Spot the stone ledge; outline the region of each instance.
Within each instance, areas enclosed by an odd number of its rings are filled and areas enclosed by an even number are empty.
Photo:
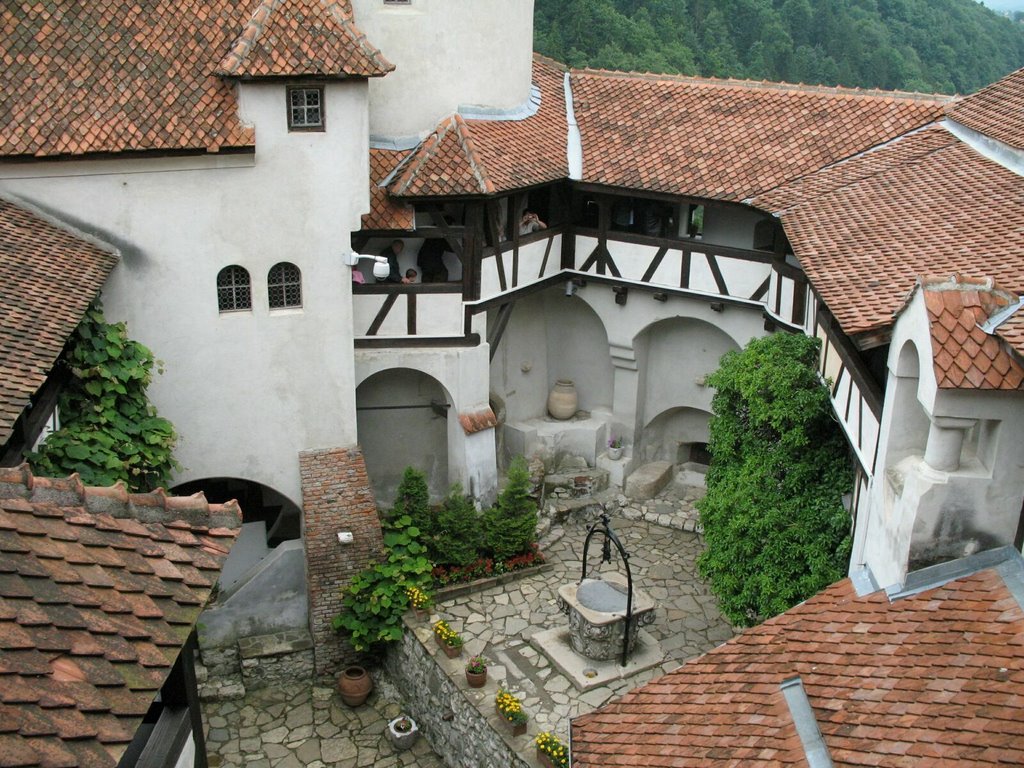
[[[471,582],[453,585],[436,590],[434,594],[434,602],[442,602],[484,590],[495,586],[499,586],[524,577],[544,572],[553,568],[549,562],[526,568],[495,576],[475,580]]]
[[[312,638],[308,631],[302,630],[288,630],[265,635],[238,638],[239,655],[243,659],[251,659],[285,655],[311,649],[313,645]]]

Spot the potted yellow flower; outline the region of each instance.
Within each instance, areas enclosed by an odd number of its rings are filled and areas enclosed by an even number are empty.
[[[546,768],[569,768],[569,752],[567,747],[556,735],[546,731],[538,735],[535,740],[538,761]]]
[[[462,654],[463,640],[459,634],[452,629],[448,622],[442,619],[434,624],[433,629],[435,640],[438,645],[445,653],[450,658],[455,658]]]
[[[498,690],[495,699],[495,705],[498,716],[512,727],[512,735],[517,736],[526,734],[528,718],[523,708],[520,699],[502,686]]]

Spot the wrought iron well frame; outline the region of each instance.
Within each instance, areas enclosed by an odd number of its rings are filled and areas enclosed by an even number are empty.
[[[623,646],[620,666],[626,666],[628,658],[630,634],[630,629],[633,618],[632,612],[633,594],[633,583],[629,559],[629,553],[622,544],[610,524],[610,518],[606,511],[601,513],[599,520],[590,526],[584,544],[582,558],[582,572],[580,583],[587,578],[588,552],[591,540],[595,533],[603,533],[604,537],[602,548],[601,563],[611,563],[611,544],[614,544],[625,566],[627,582],[627,601],[623,639]]]

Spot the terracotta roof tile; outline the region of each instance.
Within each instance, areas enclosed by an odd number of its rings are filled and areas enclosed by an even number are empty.
[[[1021,360],[1024,360],[1024,309],[1018,309],[1014,315],[1004,322],[996,329],[996,333],[1002,338],[1014,349]]]
[[[733,81],[587,71],[572,72],[575,113],[582,136],[584,181],[636,189],[736,201],[743,200],[940,118],[945,97]]]
[[[293,76],[347,76],[366,77],[383,75],[395,69],[355,25],[350,0],[262,0],[229,52],[221,62],[218,74],[247,78]]]
[[[1012,357],[998,336],[987,333],[980,327],[993,315],[1017,302],[1017,298],[997,288],[991,280],[980,280],[954,275],[949,278],[925,278],[919,282],[931,327],[933,364],[937,384],[941,388],[986,389],[1024,389],[1024,367]]]
[[[0,156],[53,156],[152,150],[198,150],[210,152],[254,146],[254,132],[239,121],[235,87],[215,74],[214,69],[252,12],[252,0],[214,0],[207,2],[160,0],[142,3],[124,3],[117,0],[93,0],[71,3],[39,3],[28,0],[13,0],[0,6],[0,97],[6,108],[0,112]]]
[[[414,230],[414,211],[410,205],[393,199],[388,195],[388,190],[380,185],[409,153],[408,151],[370,148],[370,212],[362,216],[362,228],[366,230]]]
[[[956,103],[949,111],[949,117],[959,123],[1017,149],[1024,149],[1024,69],[1020,69]]]
[[[532,77],[542,96],[536,114],[520,120],[489,120],[465,119],[458,114],[445,118],[413,153],[389,188],[391,194],[400,197],[427,197],[449,195],[481,195],[499,193],[567,177],[565,104],[562,80],[564,71],[554,61],[535,55]]]
[[[31,397],[43,384],[68,339],[117,262],[115,255],[85,241],[4,199],[0,199],[0,299],[4,312],[0,325],[0,446],[9,439],[16,420],[29,403]]]
[[[187,505],[172,502],[163,494],[128,494],[121,489],[87,489],[75,478],[57,481],[34,477],[24,467],[0,469],[0,513],[4,531],[12,535],[0,561],[8,566],[16,556],[18,571],[0,576],[0,765],[40,766],[61,765],[110,768],[116,765],[170,671],[209,594],[224,557],[211,555],[201,547],[213,522],[242,524],[237,505],[206,505],[205,519],[198,514],[199,498],[191,497]],[[173,546],[176,563],[158,565],[154,543],[164,544],[169,537],[164,524],[185,524],[193,537]],[[49,575],[52,563],[65,563],[56,573],[78,573],[81,583],[63,584]],[[182,582],[182,569],[190,570],[192,581],[204,583],[198,590]],[[136,513],[147,515],[146,523],[130,519]]]
[[[981,268],[1008,292],[1024,293],[1024,261],[1020,258],[1021,234],[1024,230],[1024,179],[983,157],[937,125],[910,134],[874,150],[829,167],[753,199],[753,204],[779,215],[797,258],[817,291],[848,336],[887,327],[920,275],[974,273]]]
[[[1024,763],[1024,728],[1019,717],[1024,705],[1024,614],[995,570],[989,569],[891,604],[883,591],[859,598],[848,581],[840,582],[804,603],[589,714],[572,720],[573,765],[580,768],[624,766],[807,765],[804,752],[778,685],[785,679],[800,676],[824,739],[837,766],[918,765],[925,756],[945,764],[974,767]]]

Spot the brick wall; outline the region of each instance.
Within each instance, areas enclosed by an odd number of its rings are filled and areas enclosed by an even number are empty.
[[[344,666],[357,660],[357,654],[331,627],[331,618],[342,610],[341,591],[356,573],[378,558],[382,548],[382,534],[374,497],[369,483],[361,450],[355,446],[300,452],[299,457],[302,491],[310,628],[314,644],[315,669],[318,675],[335,674]],[[354,541],[349,544],[340,544],[336,533],[350,531]]]

